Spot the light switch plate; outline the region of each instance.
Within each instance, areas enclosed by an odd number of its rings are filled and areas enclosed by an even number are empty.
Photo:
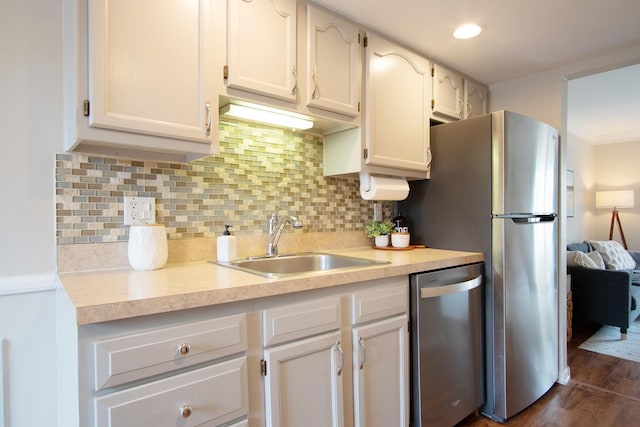
[[[155,197],[124,197],[124,225],[149,224],[154,224],[156,220]]]

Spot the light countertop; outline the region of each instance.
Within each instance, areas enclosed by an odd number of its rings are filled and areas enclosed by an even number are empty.
[[[281,278],[267,278],[206,262],[170,264],[161,269],[152,271],[137,271],[129,269],[118,269],[59,274],[60,283],[75,310],[76,322],[81,325],[200,307],[336,286],[431,270],[482,261],[484,256],[479,253],[420,248],[402,251],[376,250],[368,247],[323,252],[390,262],[388,264],[295,275]]]

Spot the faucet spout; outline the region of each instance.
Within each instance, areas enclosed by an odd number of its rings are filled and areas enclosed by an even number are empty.
[[[278,218],[277,213],[280,207],[276,207],[269,217],[268,224],[268,239],[266,255],[269,256],[276,256],[278,253],[278,242],[284,227],[288,222],[295,229],[299,229],[303,227],[302,222],[294,215]]]

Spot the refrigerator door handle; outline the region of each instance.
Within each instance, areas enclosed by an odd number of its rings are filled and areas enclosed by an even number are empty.
[[[553,222],[558,215],[554,213],[549,214],[515,214],[497,215],[493,215],[493,218],[510,219],[515,223],[532,223],[549,222]]]
[[[475,288],[479,286],[482,282],[482,276],[477,276],[470,280],[458,283],[448,285],[438,286],[424,287],[420,289],[420,299],[437,297],[454,293],[462,292],[470,290]]]
[[[552,215],[540,215],[530,216],[525,218],[521,218],[517,217],[512,218],[512,221],[516,223],[531,223],[550,222],[554,221],[556,216],[555,214],[550,214]]]

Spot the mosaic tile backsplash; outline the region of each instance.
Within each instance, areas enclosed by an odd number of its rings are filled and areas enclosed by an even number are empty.
[[[371,218],[373,210],[372,202],[360,198],[358,177],[323,177],[323,137],[220,118],[220,154],[187,163],[176,163],[115,159],[68,153],[56,155],[56,221],[57,241],[58,245],[127,241],[129,227],[123,224],[123,198],[127,196],[156,197],[156,222],[166,225],[169,239],[212,237],[222,233],[225,224],[230,224],[235,235],[265,234],[267,218],[276,205],[281,207],[281,214],[297,215],[304,224],[303,232],[333,232],[362,230],[363,224]],[[383,215],[388,218],[392,217],[393,203],[383,202]]]

